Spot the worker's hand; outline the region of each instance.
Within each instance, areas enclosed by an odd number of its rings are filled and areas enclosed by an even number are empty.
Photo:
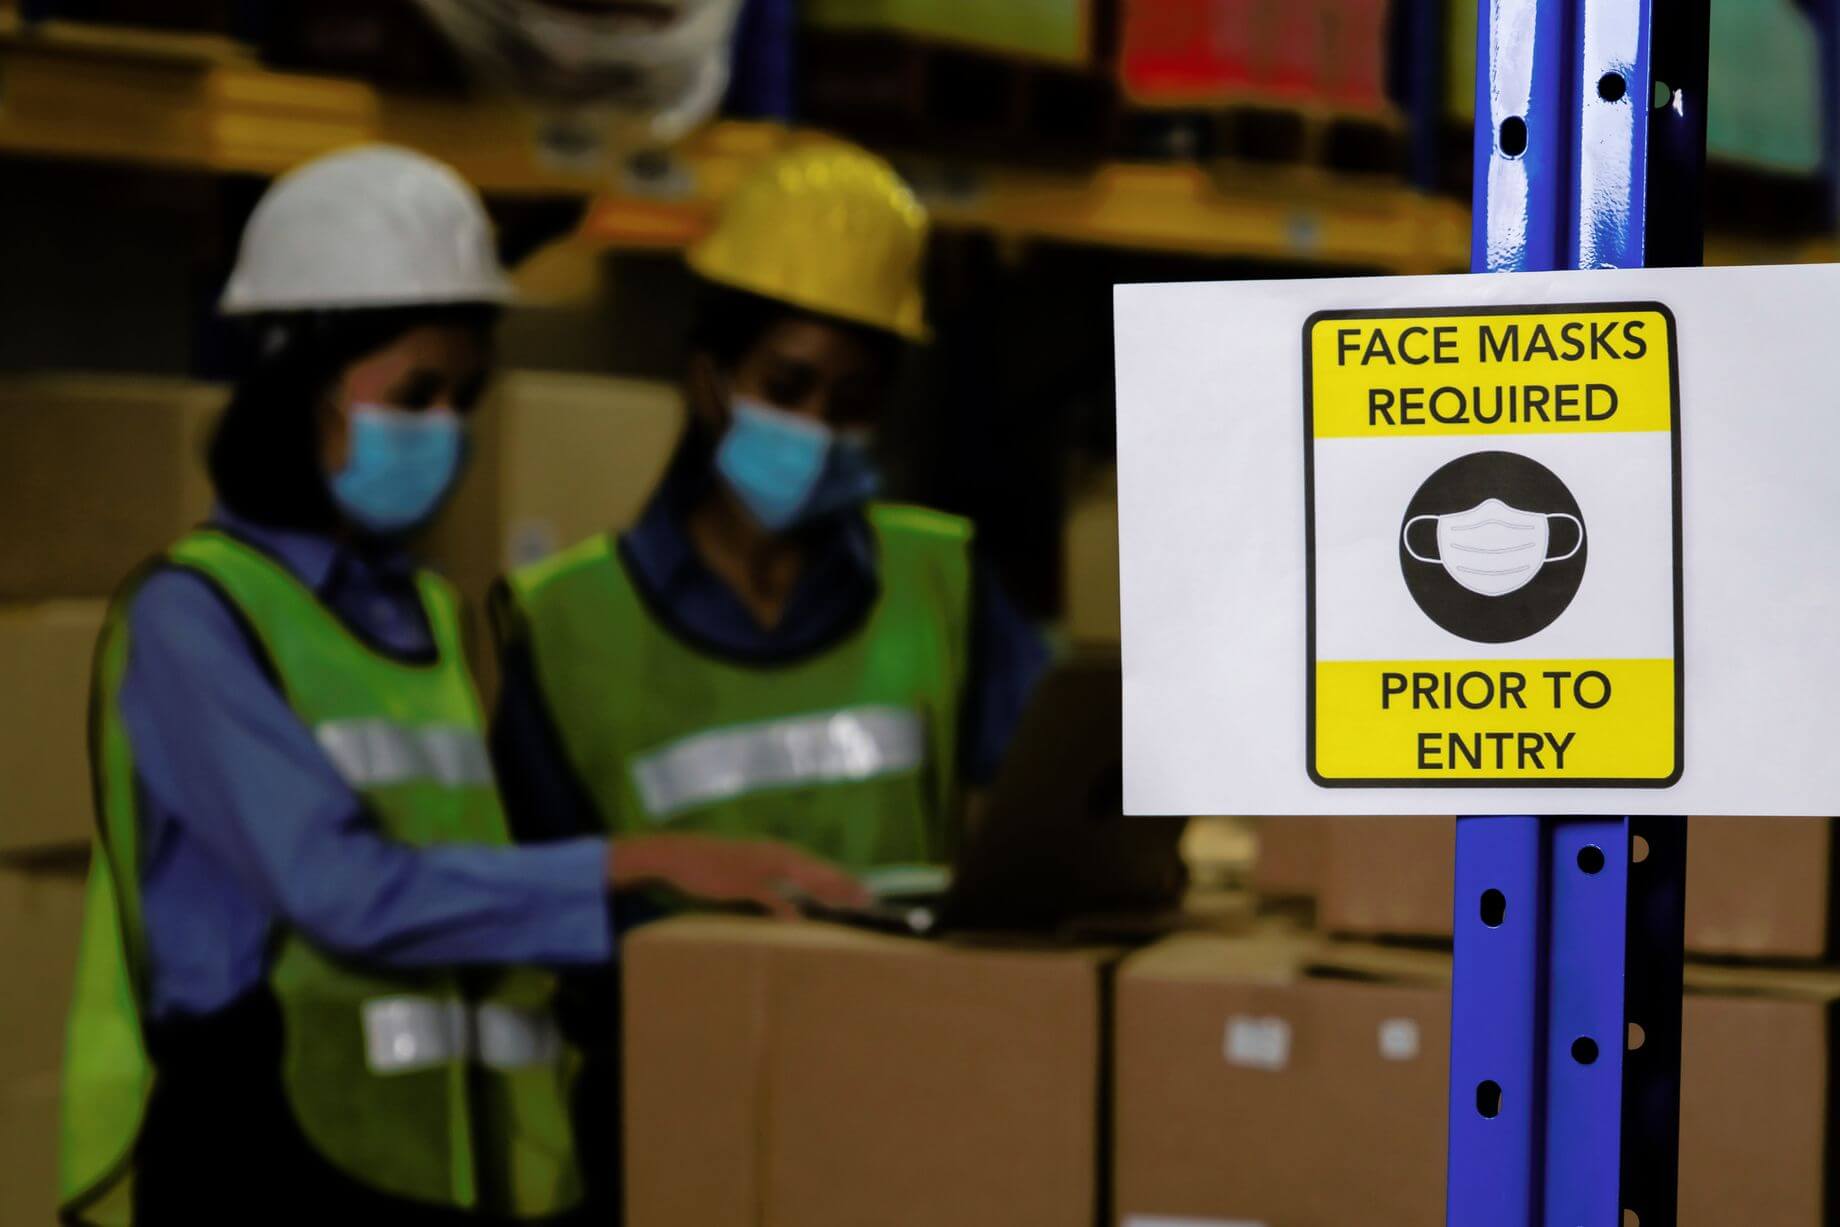
[[[644,886],[664,886],[696,900],[713,903],[753,903],[780,917],[796,916],[800,897],[828,907],[864,906],[872,900],[867,890],[846,871],[779,841],[691,835],[656,835],[614,839],[609,848],[609,881],[615,890]]]

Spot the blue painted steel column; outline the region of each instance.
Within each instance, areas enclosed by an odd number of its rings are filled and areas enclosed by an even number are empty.
[[[1539,1178],[1545,1139],[1543,1021],[1545,1014],[1544,964],[1546,876],[1542,819],[1528,816],[1458,819],[1453,924],[1456,952],[1449,1093],[1448,1216],[1451,1227],[1528,1227],[1537,1222],[1543,1191]]]
[[[1564,185],[1571,155],[1570,100],[1565,89],[1570,7],[1564,0],[1478,0],[1477,84],[1472,231],[1472,271],[1547,270],[1566,266],[1563,246],[1567,206]]]
[[[1458,819],[1447,1217],[1451,1227],[1616,1227],[1630,1209],[1645,1227],[1672,1225],[1676,1208],[1680,1002],[1686,825],[1682,819],[1476,817]],[[1479,0],[1473,270],[1506,271],[1699,263],[1705,120],[1707,0]]]
[[[1546,1081],[1545,1224],[1611,1227],[1621,1219],[1622,1056],[1624,1048],[1625,905],[1628,891],[1627,819],[1545,819],[1549,844],[1548,1025],[1544,1039]]]

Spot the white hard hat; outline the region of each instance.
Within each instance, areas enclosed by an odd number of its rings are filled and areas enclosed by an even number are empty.
[[[273,184],[258,203],[243,234],[237,262],[219,305],[225,315],[304,310],[378,308],[450,303],[505,303],[513,297],[512,287],[496,256],[491,223],[476,192],[449,166],[410,149],[376,143],[332,153],[295,168]]]

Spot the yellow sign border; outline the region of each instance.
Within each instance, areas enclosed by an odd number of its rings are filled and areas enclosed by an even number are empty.
[[[1683,515],[1678,327],[1671,309],[1659,301],[1607,301],[1557,304],[1513,304],[1324,310],[1312,313],[1302,326],[1306,611],[1306,699],[1305,766],[1311,781],[1322,788],[1669,788],[1679,782],[1685,770]],[[1672,772],[1664,777],[1527,778],[1499,777],[1433,779],[1417,776],[1362,778],[1324,777],[1317,769],[1317,648],[1314,391],[1313,334],[1319,324],[1336,320],[1608,313],[1652,310],[1665,322],[1669,374],[1674,596],[1674,747]],[[1503,436],[1554,432],[1506,430]]]

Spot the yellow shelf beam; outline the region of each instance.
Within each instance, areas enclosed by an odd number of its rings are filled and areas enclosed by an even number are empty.
[[[357,80],[267,70],[232,40],[51,22],[28,29],[0,14],[0,153],[130,162],[222,173],[275,174],[312,155],[357,142],[388,139],[425,148],[449,161],[486,190],[513,193],[591,193],[595,179],[538,164],[529,122],[513,106],[387,94]]]
[[[933,175],[924,164],[907,168],[940,226],[982,230],[1017,239],[1039,239],[1255,260],[1414,272],[1452,271],[1467,267],[1468,212],[1457,202],[1426,196],[1383,179],[1349,180],[1318,172],[1239,168],[1216,173],[1191,165],[1113,163],[1085,173],[1037,173],[1006,168],[953,166],[949,174]],[[610,247],[663,247],[687,243],[703,231],[721,198],[754,160],[790,142],[815,138],[765,127],[717,124],[676,158],[678,173],[663,176],[670,188],[648,191],[643,184],[600,193],[583,228],[583,239]]]

